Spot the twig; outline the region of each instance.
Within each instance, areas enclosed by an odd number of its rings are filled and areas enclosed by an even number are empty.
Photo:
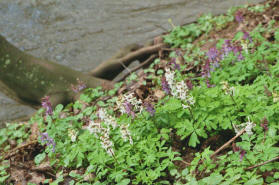
[[[251,166],[247,168],[244,169],[246,170],[250,170],[256,168],[260,166],[262,166],[268,163],[275,161],[279,159],[279,156],[276,157],[272,159],[259,164]]]
[[[222,146],[214,152],[211,156],[211,158],[218,154],[219,152],[225,148],[230,144],[237,138],[245,132],[245,129],[242,129],[241,131],[237,133],[237,135],[232,138]]]
[[[34,144],[37,144],[38,142],[38,140],[33,140],[35,141],[32,141],[17,147],[9,151],[9,152],[4,158],[5,160],[15,155],[21,150],[24,148]]]
[[[132,72],[136,71],[144,66],[148,64],[154,59],[155,59],[156,55],[151,55],[149,58],[139,65],[135,67],[134,68],[129,70],[129,73],[125,74],[124,76],[117,80],[115,81],[118,82],[122,81],[129,76]]]
[[[187,162],[183,160],[180,161],[188,166],[191,166],[191,163]]]

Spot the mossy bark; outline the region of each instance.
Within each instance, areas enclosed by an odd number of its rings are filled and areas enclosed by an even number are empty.
[[[32,105],[39,105],[42,97],[49,95],[51,98],[51,102],[55,105],[59,103],[66,104],[73,100],[75,93],[71,89],[71,85],[77,84],[77,79],[79,79],[85,83],[87,87],[93,87],[101,86],[105,88],[111,88],[113,84],[112,82],[91,76],[71,69],[62,65],[34,57],[23,52],[18,49],[5,40],[5,38],[0,35],[0,91],[4,91],[5,94],[18,101],[22,101],[27,104]]]

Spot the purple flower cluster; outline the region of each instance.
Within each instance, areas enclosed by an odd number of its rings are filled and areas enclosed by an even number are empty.
[[[145,102],[144,105],[146,109],[146,111],[150,113],[151,116],[154,116],[156,111],[154,108],[154,107],[151,103]]]
[[[235,15],[235,20],[239,23],[243,22],[244,18],[243,17],[243,13],[241,11],[237,11]]]
[[[48,115],[52,115],[53,113],[52,106],[50,100],[49,101],[50,96],[46,96],[42,98],[42,102],[41,103],[42,107],[46,109],[45,115],[47,116]]]
[[[86,84],[82,81],[78,79],[77,78],[77,83],[78,81],[77,85],[73,85],[71,86],[73,91],[76,93],[77,93],[81,91],[86,88]]]
[[[191,80],[189,79],[187,79],[186,82],[187,88],[190,90],[194,89],[193,88],[193,84]]]
[[[208,60],[207,59],[205,63],[202,67],[202,77],[204,77],[206,81],[207,87],[209,88],[213,86],[211,85],[209,79],[211,76],[210,71],[211,73],[210,65],[210,61]]]
[[[128,115],[132,116],[132,118],[135,118],[135,112],[133,110],[133,106],[131,105],[132,104],[127,101],[126,100],[123,104],[126,112]]]
[[[244,33],[243,38],[245,40],[249,40],[250,44],[251,43],[253,42],[251,37],[249,33],[245,31],[242,32]]]
[[[45,132],[41,134],[41,138],[40,139],[42,143],[46,143],[47,146],[50,146],[51,144],[52,148],[52,152],[55,152],[55,148],[56,144],[53,139],[53,138],[50,137],[47,132]]]
[[[180,66],[177,62],[176,64],[176,58],[172,58],[170,62],[169,61],[169,65],[172,65],[173,69],[180,70]]]
[[[268,130],[268,121],[266,117],[261,121],[261,125],[260,125],[264,130],[265,134]]]
[[[225,42],[222,47],[222,53],[221,57],[222,59],[226,56],[231,52],[233,52],[236,57],[237,55],[237,60],[239,61],[244,59],[244,58],[241,52],[242,52],[242,47],[240,45],[234,44],[231,43],[231,40],[225,40]]]
[[[164,75],[161,80],[162,84],[162,89],[163,89],[165,93],[169,95],[171,91],[170,87]]]
[[[244,156],[245,156],[246,152],[245,150],[244,150],[240,147],[236,146],[236,145],[234,142],[232,145],[234,153],[235,152],[240,152],[240,161],[242,161]]]

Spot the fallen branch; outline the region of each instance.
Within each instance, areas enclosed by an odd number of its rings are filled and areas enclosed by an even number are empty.
[[[251,166],[247,168],[244,169],[246,170],[250,170],[256,168],[260,166],[262,166],[266,164],[274,161],[279,160],[279,156],[277,157],[276,157],[272,159],[259,164]]]
[[[235,136],[223,145],[213,153],[210,157],[212,158],[225,148],[229,145],[236,139],[245,132],[245,129],[243,129],[239,132],[238,132],[236,136]]]
[[[145,61],[139,65],[135,67],[134,68],[129,70],[129,73],[125,74],[124,76],[117,80],[115,81],[118,82],[123,81],[124,79],[128,77],[131,73],[136,71],[141,68],[149,64],[156,58],[156,55],[154,54],[152,55]]]
[[[38,142],[38,140],[34,140],[32,141],[31,141],[27,143],[17,147],[9,151],[8,153],[4,158],[4,160],[6,160],[15,155],[21,150],[22,150],[27,147],[31,145],[39,143]]]

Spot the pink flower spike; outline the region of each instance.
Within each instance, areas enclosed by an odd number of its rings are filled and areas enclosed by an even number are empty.
[[[46,113],[45,111],[46,117],[48,115],[52,115],[53,112],[52,107],[50,100],[49,101],[50,96],[46,96],[42,98],[42,104],[41,102],[42,107],[46,109]]]

